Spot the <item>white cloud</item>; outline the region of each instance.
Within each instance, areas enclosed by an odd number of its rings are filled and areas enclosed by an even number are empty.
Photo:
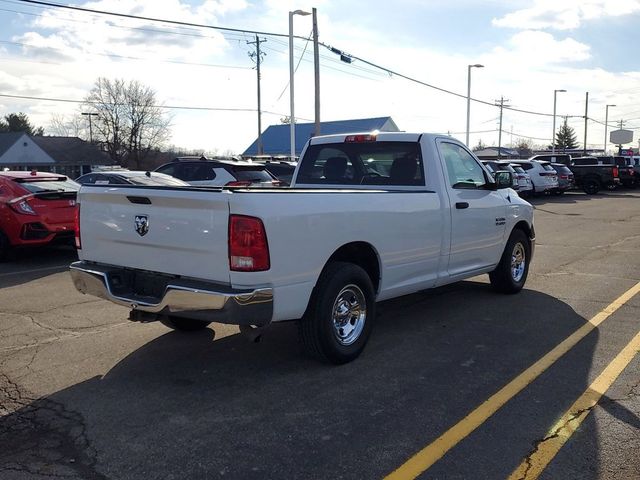
[[[565,30],[578,28],[585,21],[599,19],[604,17],[629,15],[640,11],[640,0],[534,0],[534,6],[507,14],[500,18],[493,19],[493,25],[501,27],[520,29],[547,29]]]
[[[506,47],[495,47],[493,53],[500,64],[515,66],[529,70],[538,66],[581,61],[590,59],[590,46],[568,38],[557,41],[551,33],[528,30],[517,33],[510,38]]]

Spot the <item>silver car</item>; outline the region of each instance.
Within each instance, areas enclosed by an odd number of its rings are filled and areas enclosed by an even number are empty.
[[[529,175],[520,165],[516,164],[511,164],[511,167],[515,170],[518,183],[518,191],[521,196],[526,196],[530,195],[533,191],[533,185],[531,179]]]

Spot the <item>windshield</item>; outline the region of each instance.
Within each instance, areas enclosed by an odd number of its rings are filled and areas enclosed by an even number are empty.
[[[547,171],[555,172],[554,168],[549,164],[547,163],[541,163],[542,168]]]
[[[512,167],[516,173],[523,174],[525,173],[524,169],[522,167],[518,166],[512,166]]]
[[[16,181],[23,187],[31,193],[50,192],[77,192],[81,188],[79,184],[69,179],[63,180],[55,179],[51,180],[23,181],[23,179],[17,179]]]

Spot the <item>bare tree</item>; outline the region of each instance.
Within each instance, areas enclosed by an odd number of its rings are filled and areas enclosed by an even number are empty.
[[[530,139],[522,138],[518,138],[515,142],[515,148],[518,152],[521,157],[531,156],[533,154],[534,146],[533,141]]]
[[[139,169],[143,161],[151,151],[161,148],[170,137],[170,119],[157,104],[155,91],[137,81],[126,81],[121,79],[110,80],[100,77],[85,100],[86,108],[98,114],[94,122],[94,139],[103,144],[107,152],[115,162],[128,166],[132,166]]]
[[[55,136],[74,137],[78,137],[84,140],[88,140],[88,127],[85,125],[87,121],[78,114],[72,114],[68,117],[64,115],[55,113],[51,115],[47,129],[48,134]]]

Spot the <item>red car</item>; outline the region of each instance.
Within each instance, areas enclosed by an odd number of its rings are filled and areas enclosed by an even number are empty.
[[[7,255],[10,248],[20,246],[42,245],[57,241],[66,241],[73,243],[75,230],[76,198],[79,185],[65,176],[51,173],[31,171],[0,171],[0,260]]]

